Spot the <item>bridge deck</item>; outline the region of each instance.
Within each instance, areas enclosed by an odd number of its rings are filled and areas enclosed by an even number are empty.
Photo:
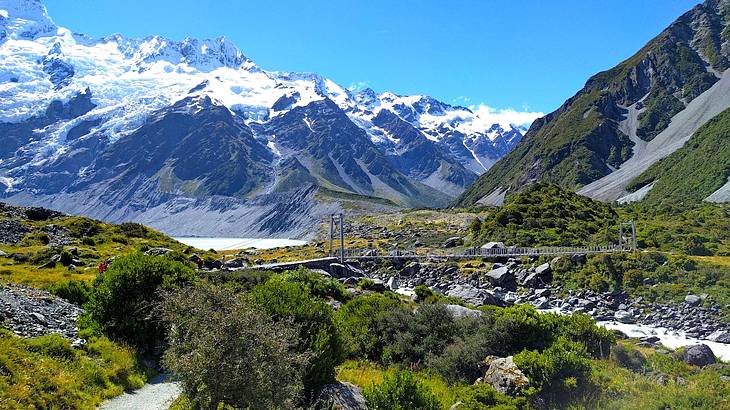
[[[578,255],[632,252],[634,248],[615,245],[609,246],[567,247],[543,247],[533,248],[525,247],[484,249],[480,248],[472,248],[461,251],[450,251],[441,249],[403,250],[395,250],[384,252],[373,249],[345,249],[345,260],[402,259],[469,259],[503,257]],[[303,266],[313,269],[326,269],[330,264],[340,261],[340,254],[338,250],[333,256],[306,260],[265,264],[249,267],[253,269],[272,270],[278,271],[292,269]]]
[[[451,251],[434,249],[402,251],[404,250],[396,250],[384,252],[373,249],[345,249],[345,259],[373,259],[426,258],[469,259],[478,258],[501,257],[538,256],[565,255],[594,254],[606,253],[629,252],[633,250],[632,248],[613,245],[607,246],[569,247],[542,247],[532,248],[528,247],[494,248],[487,249],[477,248],[472,248],[461,251]],[[339,250],[335,256],[340,257]]]

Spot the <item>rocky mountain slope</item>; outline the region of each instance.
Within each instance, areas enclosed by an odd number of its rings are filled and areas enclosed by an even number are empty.
[[[614,68],[591,77],[583,88],[554,112],[535,122],[517,147],[486,173],[467,191],[456,200],[456,204],[500,203],[508,191],[516,191],[537,181],[554,182],[596,199],[615,200],[627,195],[626,186],[655,163],[680,148],[699,127],[730,106],[730,80],[726,70],[730,67],[727,24],[730,17],[730,6],[726,0],[708,0],[684,14],[634,55]]]
[[[40,0],[0,0],[0,130],[5,142],[0,149],[0,197],[14,203],[40,205],[114,221],[136,220],[177,235],[299,236],[311,233],[311,229],[325,214],[347,207],[441,206],[459,194],[520,140],[524,129],[510,124],[490,124],[467,108],[448,105],[429,97],[348,90],[317,74],[264,71],[226,39],[174,41],[157,36],[136,40],[117,35],[95,39],[55,25]]]

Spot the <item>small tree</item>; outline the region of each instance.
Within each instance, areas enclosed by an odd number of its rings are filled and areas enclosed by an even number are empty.
[[[123,341],[142,349],[153,349],[164,337],[164,328],[153,308],[157,303],[159,290],[173,290],[185,284],[195,281],[195,272],[190,266],[163,256],[153,256],[135,253],[114,260],[108,269],[95,279],[89,302],[87,303],[86,308],[92,320],[98,324],[102,331],[114,339]]]
[[[164,364],[181,378],[185,392],[197,406],[206,409],[217,408],[220,404],[249,409],[292,408],[301,396],[303,368],[307,361],[307,355],[296,352],[299,329],[289,320],[273,321],[269,314],[249,299],[235,293],[231,288],[203,286],[170,293],[166,295],[162,304],[162,315],[169,328],[169,346],[163,357]]]

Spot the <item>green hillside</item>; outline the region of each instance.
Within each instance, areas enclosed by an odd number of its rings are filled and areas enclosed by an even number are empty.
[[[730,174],[730,108],[714,118],[698,130],[683,147],[661,161],[657,162],[641,175],[632,181],[628,188],[631,192],[637,190],[649,184],[655,184],[643,200],[648,203],[695,203],[700,202],[726,183]]]

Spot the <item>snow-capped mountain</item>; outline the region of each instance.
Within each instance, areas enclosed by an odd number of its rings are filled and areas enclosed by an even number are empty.
[[[224,38],[174,41],[157,36],[136,40],[117,35],[94,39],[55,25],[40,0],[0,0],[0,171],[0,195],[12,202],[43,205],[115,221],[138,220],[177,234],[298,234],[308,229],[321,214],[339,207],[344,198],[402,206],[440,206],[462,191],[519,141],[525,129],[507,124],[488,124],[467,108],[451,106],[425,96],[401,96],[369,90],[351,91],[317,74],[265,71]],[[200,214],[223,214],[225,219],[202,224]],[[168,223],[169,216],[186,214],[196,222]],[[282,211],[282,203],[290,204],[295,196],[303,207]],[[276,221],[267,215],[279,211]]]

